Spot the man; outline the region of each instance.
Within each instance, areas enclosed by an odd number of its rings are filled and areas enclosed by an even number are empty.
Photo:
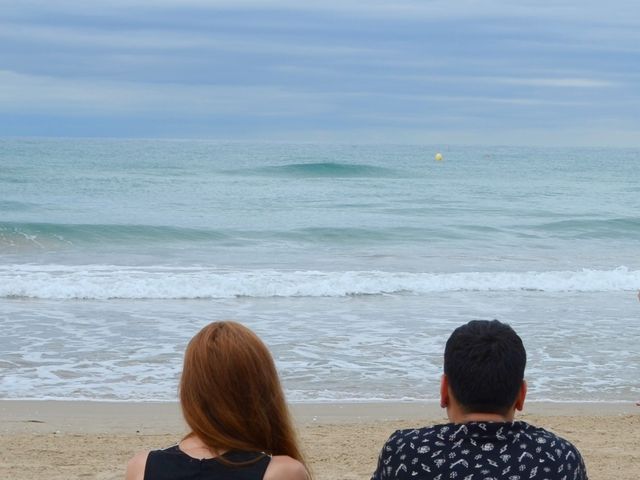
[[[521,480],[586,480],[587,476],[582,457],[572,444],[548,431],[514,419],[515,411],[523,408],[527,388],[524,376],[526,353],[520,338],[510,326],[494,320],[490,321],[472,321],[456,329],[446,343],[444,358],[444,374],[441,382],[440,397],[441,407],[446,408],[450,423],[428,427],[395,431],[384,445],[372,480],[404,479],[421,480],[486,480],[490,479]]]

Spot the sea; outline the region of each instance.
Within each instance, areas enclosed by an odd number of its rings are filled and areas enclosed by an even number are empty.
[[[640,150],[611,148],[541,148],[498,146],[262,144],[188,140],[1,139],[0,152],[0,398],[129,401],[175,401],[186,342],[207,322],[232,318],[252,328],[271,348],[290,402],[436,401],[445,342],[454,328],[474,319],[498,319],[512,325],[523,339],[528,354],[527,375],[530,400],[625,403],[640,397]]]

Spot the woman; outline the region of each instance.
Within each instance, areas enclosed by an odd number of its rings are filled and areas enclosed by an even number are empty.
[[[249,329],[237,323],[225,321],[212,323],[205,327],[190,341],[185,354],[184,367],[180,383],[180,399],[183,415],[191,432],[176,446],[167,449],[140,453],[131,459],[127,467],[126,480],[179,480],[184,479],[233,480],[306,480],[310,478],[302,457],[273,360],[265,344]]]

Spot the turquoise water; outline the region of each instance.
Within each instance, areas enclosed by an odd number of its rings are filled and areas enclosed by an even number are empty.
[[[437,147],[232,144],[194,141],[61,140],[0,140],[0,319],[6,334],[0,341],[0,397],[13,398],[173,399],[183,344],[204,322],[233,317],[253,326],[273,348],[291,400],[436,398],[444,340],[453,327],[472,318],[500,318],[514,325],[528,345],[531,396],[538,399],[581,400],[629,400],[640,394],[640,305],[634,295],[640,284],[640,150],[442,147],[443,163],[432,160]]]

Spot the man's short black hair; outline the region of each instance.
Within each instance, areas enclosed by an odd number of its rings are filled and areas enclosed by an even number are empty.
[[[456,329],[449,338],[446,344],[444,358],[444,371],[448,379],[450,388],[455,398],[466,411],[472,413],[505,413],[513,406],[523,381],[526,362],[526,353],[521,339],[511,327],[497,320],[474,320]]]

